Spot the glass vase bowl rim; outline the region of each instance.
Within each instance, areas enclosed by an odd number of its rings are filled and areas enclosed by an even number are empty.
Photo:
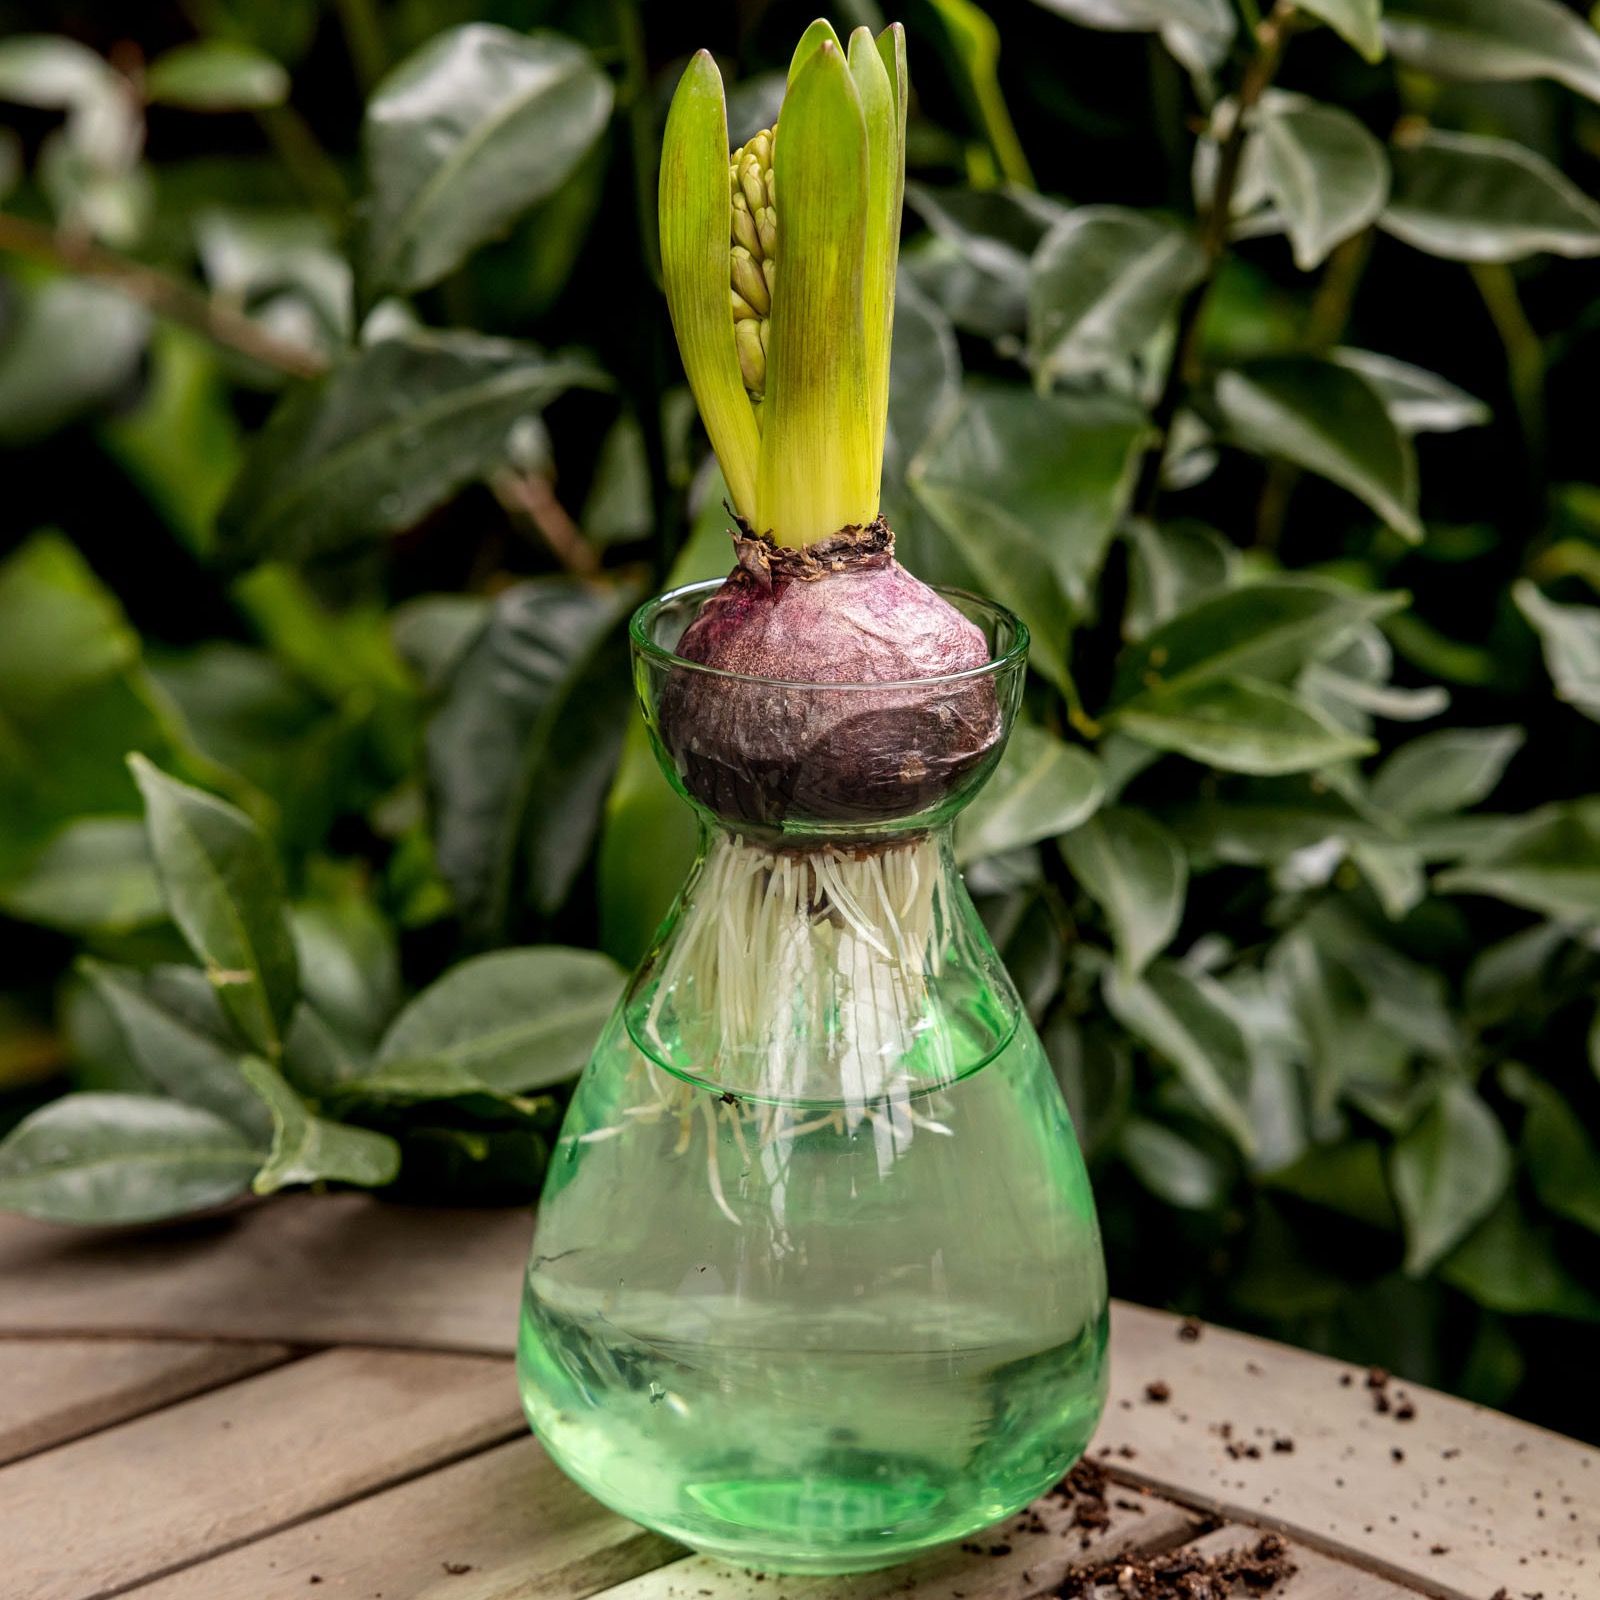
[[[684,658],[656,642],[650,635],[650,623],[670,605],[693,599],[709,599],[728,579],[718,577],[673,587],[643,602],[631,615],[628,632],[633,649],[638,655],[672,671],[691,672],[746,685],[810,691],[880,692],[957,686],[1000,676],[1023,665],[1031,643],[1027,625],[1010,609],[987,597],[958,586],[928,585],[944,599],[966,601],[989,615],[991,621],[1011,630],[1011,641],[1003,651],[982,664],[954,672],[909,679],[860,681],[783,679],[737,672]]]

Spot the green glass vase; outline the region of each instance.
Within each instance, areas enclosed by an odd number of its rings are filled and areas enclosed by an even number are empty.
[[[988,633],[993,660],[983,669],[909,686],[782,684],[718,674],[717,694],[782,697],[790,725],[824,730],[887,723],[929,729],[929,762],[908,761],[900,739],[893,780],[822,784],[814,763],[754,760],[730,775],[723,750],[713,774],[671,706],[701,672],[670,648],[716,583],[676,591],[644,606],[632,624],[637,684],[664,769],[704,821],[700,858],[580,1079],[549,1167],[526,1281],[519,1345],[520,1390],[535,1433],[571,1477],[618,1512],[700,1550],[768,1571],[839,1573],[884,1566],[1007,1517],[1055,1482],[1085,1449],[1103,1407],[1107,1296],[1097,1220],[1074,1130],[1037,1036],[960,880],[951,849],[951,820],[992,771],[1019,700],[1027,632],[1009,613],[965,594],[946,595]],[[995,736],[961,772],[937,764],[938,728],[992,715]]]

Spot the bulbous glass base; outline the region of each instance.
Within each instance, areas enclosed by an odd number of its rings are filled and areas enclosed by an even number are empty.
[[[1053,1484],[1084,1450],[1103,1408],[1107,1297],[1095,1214],[1074,1132],[1036,1035],[1023,1017],[994,1057],[956,1081],[874,1107],[740,1100],[668,1073],[637,1048],[619,1012],[576,1091],[552,1165],[526,1285],[519,1351],[522,1398],[535,1431],[563,1469],[615,1510],[700,1550],[766,1570],[836,1574],[886,1565],[1004,1518]]]
[[[642,607],[632,627],[638,684],[664,772],[696,799],[706,826],[700,860],[575,1090],[546,1181],[524,1296],[518,1375],[531,1424],[559,1465],[613,1509],[702,1551],[768,1570],[835,1574],[884,1566],[1007,1517],[1054,1483],[1086,1448],[1103,1405],[1107,1291],[1097,1221],[1073,1127],[1039,1040],[959,878],[949,823],[991,770],[1019,701],[1027,633],[1013,617],[971,596],[950,597],[985,631],[992,659],[983,670],[903,685],[780,682],[721,674],[689,691],[683,681],[707,670],[669,651],[712,585],[674,592]],[[730,692],[759,725],[810,730],[778,761],[689,719],[676,743],[659,737],[674,693],[697,704]],[[849,788],[870,727],[911,815],[841,801],[842,815],[819,815],[818,760]],[[980,757],[954,768],[940,756],[976,701],[999,720]],[[682,782],[714,757],[726,783]],[[885,694],[918,712],[881,718]]]

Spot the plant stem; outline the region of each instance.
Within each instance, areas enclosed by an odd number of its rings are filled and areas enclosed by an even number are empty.
[[[508,471],[495,475],[492,487],[503,506],[531,522],[564,569],[580,576],[593,576],[601,570],[598,554],[585,538],[580,528],[557,497],[550,479],[542,474]]]
[[[335,0],[335,6],[350,58],[364,97],[385,73],[388,65],[388,52],[381,21],[371,0]]]
[[[1510,268],[1500,263],[1470,263],[1469,270],[1504,348],[1509,385],[1523,436],[1529,477],[1537,496],[1542,481],[1545,432],[1544,402],[1545,356],[1542,341],[1525,316]]]
[[[1136,515],[1151,515],[1160,490],[1161,477],[1174,423],[1190,387],[1198,377],[1201,327],[1210,292],[1227,251],[1232,204],[1240,174],[1249,115],[1272,82],[1280,64],[1294,7],[1285,0],[1280,0],[1273,12],[1254,31],[1256,48],[1243,69],[1234,105],[1232,122],[1220,145],[1212,195],[1199,220],[1199,242],[1206,261],[1205,271],[1180,308],[1172,355],[1151,418],[1154,436],[1143,461],[1131,505]]]
[[[286,104],[256,112],[258,121],[291,176],[313,208],[341,229],[344,224],[348,195],[343,177],[299,112],[290,105]]]
[[[1372,233],[1367,229],[1342,241],[1331,254],[1309,309],[1303,343],[1306,353],[1324,356],[1342,337],[1370,254]],[[1255,545],[1270,550],[1277,548],[1292,494],[1302,475],[1300,467],[1281,459],[1270,462],[1257,508]]]
[[[217,343],[291,376],[313,378],[325,370],[326,362],[318,352],[284,341],[238,310],[218,302],[186,281],[82,238],[55,232],[39,223],[0,212],[0,252],[27,257],[77,275],[104,280],[161,317],[197,331]]]
[[[656,179],[660,153],[656,123],[650,100],[650,75],[639,0],[612,0],[613,21],[624,67],[618,102],[628,130],[638,249],[635,259],[643,262],[648,286],[659,294],[663,285],[656,205]],[[663,346],[662,317],[657,312],[653,295],[645,294],[649,314],[635,320],[641,331],[634,345],[646,400],[637,407],[649,473],[653,523],[657,531],[656,553],[662,577],[676,556],[681,530],[681,514],[670,483],[660,404],[667,382],[668,364]]]

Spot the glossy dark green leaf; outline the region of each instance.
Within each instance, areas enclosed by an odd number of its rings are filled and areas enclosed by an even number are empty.
[[[290,919],[305,999],[342,1039],[358,1050],[372,1047],[400,1005],[399,952],[393,928],[356,882],[329,880],[318,895],[298,902],[291,908]]]
[[[255,825],[241,811],[214,796],[173,779],[138,755],[129,761],[145,802],[147,836],[167,909],[205,970],[222,1004],[250,1045],[273,1059],[281,1052],[281,1033],[298,995],[298,966],[283,903],[279,866]]]
[[[1001,762],[957,824],[957,860],[963,864],[1041,841],[1075,828],[1094,812],[1104,792],[1104,779],[1097,762],[1087,751],[1033,725],[1021,724],[1014,729]]]
[[[1437,76],[1475,81],[1512,81],[1547,77],[1593,100],[1600,100],[1600,36],[1582,16],[1556,0],[1389,0],[1384,12],[1384,32],[1391,51],[1402,62]]]
[[[1332,654],[1356,629],[1396,608],[1398,596],[1364,593],[1339,583],[1313,578],[1281,578],[1204,595],[1119,655],[1111,699],[1113,709],[1150,695],[1194,688],[1224,679],[1243,677],[1287,684],[1309,661]]]
[[[216,1206],[246,1191],[264,1153],[235,1128],[211,1112],[173,1101],[138,1095],[83,1092],[58,1099],[24,1119],[0,1144],[0,1208],[55,1222],[87,1224],[124,1224],[158,1220]]]
[[[1370,62],[1376,62],[1384,55],[1384,39],[1380,27],[1380,16],[1383,10],[1382,0],[1303,0],[1299,8],[1328,24]]]
[[[1533,583],[1522,579],[1513,586],[1512,595],[1519,610],[1539,635],[1545,663],[1558,697],[1592,719],[1600,721],[1600,607],[1589,605],[1568,605],[1549,601]]]
[[[1022,330],[1026,321],[1030,256],[1051,226],[1065,214],[1064,206],[1012,184],[990,189],[932,189],[913,183],[906,186],[905,203],[928,226],[929,233],[904,255],[904,264],[913,281],[958,327],[991,339]]]
[[[276,558],[295,562],[407,529],[468,482],[504,464],[511,430],[571,386],[603,386],[599,371],[580,357],[547,355],[533,346],[461,332],[413,333],[367,345],[341,362],[328,377],[299,387],[283,401],[254,443],[218,517],[219,550],[236,559]]]
[[[1554,1088],[1525,1067],[1513,1062],[1500,1070],[1500,1082],[1505,1091],[1526,1108],[1520,1141],[1521,1155],[1536,1194],[1547,1209],[1600,1234],[1600,1150],[1571,1106]]]
[[[383,80],[366,109],[363,150],[370,192],[363,227],[361,260],[365,293],[371,299],[387,289],[412,290],[437,282],[480,244],[504,232],[520,213],[555,190],[572,172],[607,124],[613,99],[611,83],[580,44],[553,33],[520,34],[488,23],[474,23],[441,32]]]
[[[1140,353],[1173,314],[1183,294],[1199,281],[1205,270],[1205,258],[1190,229],[1158,215],[1114,206],[1090,206],[1075,209],[1049,230],[1030,263],[1028,294],[1029,357],[1041,386],[1058,377],[1077,377],[1113,369]]]
[[[1512,1192],[1441,1266],[1440,1276],[1487,1308],[1511,1315],[1544,1315],[1565,1317],[1592,1323],[1600,1321],[1600,1296],[1575,1274],[1560,1252],[1553,1228],[1535,1217]]]
[[[149,333],[149,314],[131,299],[107,286],[64,276],[25,290],[19,310],[0,344],[0,444],[15,445],[39,438],[114,400],[132,382]]]
[[[259,110],[281,105],[289,97],[289,75],[274,57],[244,44],[214,37],[179,45],[155,58],[145,71],[144,88],[150,102],[201,111]]]
[[[124,933],[162,920],[165,911],[141,824],[132,817],[81,817],[62,828],[12,876],[0,883],[0,910],[15,918],[74,933]]]
[[[1293,776],[1231,784],[1220,793],[1192,800],[1162,812],[1163,819],[1180,838],[1198,870],[1214,864],[1276,865],[1299,853],[1326,847],[1327,841],[1361,839],[1380,844],[1394,842],[1400,835],[1353,803],[1349,797],[1308,776]]]
[[[384,1037],[378,1053],[379,1064],[438,1060],[461,1067],[500,1090],[521,1094],[564,1081],[582,1069],[598,1033],[621,993],[624,974],[609,958],[596,952],[549,946],[506,950],[475,957],[453,968],[404,1008]]]
[[[248,1057],[242,1061],[241,1072],[270,1113],[273,1126],[271,1150],[251,1185],[257,1194],[270,1194],[286,1187],[333,1182],[377,1189],[393,1182],[400,1169],[400,1148],[393,1138],[373,1130],[341,1124],[315,1114],[274,1068],[260,1058]]]
[[[1039,4],[1083,26],[1108,31],[1130,31],[1153,32],[1174,24],[1197,28],[1207,27],[1211,19],[1207,8],[1195,0],[1038,0]]]
[[[1168,1204],[1183,1210],[1210,1211],[1224,1203],[1231,1185],[1232,1175],[1228,1164],[1212,1152],[1165,1125],[1144,1117],[1131,1117],[1122,1130],[1119,1143],[1121,1157],[1145,1188]]]
[[[1575,258],[1600,254],[1600,206],[1534,151],[1506,139],[1433,130],[1408,139],[1391,152],[1394,180],[1390,203],[1379,220],[1381,228],[1419,249],[1448,259],[1477,262],[1514,262],[1542,251]]]
[[[1512,1160],[1499,1122],[1471,1085],[1452,1077],[1443,1082],[1419,1121],[1394,1144],[1389,1161],[1390,1180],[1407,1235],[1406,1271],[1416,1276],[1429,1271],[1488,1214],[1508,1186]]]
[[[1087,604],[1089,590],[1128,496],[1146,430],[1142,414],[1127,401],[1110,397],[1066,395],[1035,397],[1015,387],[973,386],[966,391],[961,407],[918,456],[910,471],[911,486],[988,591],[1023,617],[1033,634],[1033,660],[1058,684],[1066,680],[1065,650],[1071,615]]]
[[[1395,426],[1404,433],[1447,432],[1484,425],[1492,419],[1488,405],[1436,374],[1375,351],[1344,347],[1331,351],[1332,360],[1361,374],[1378,391]]]
[[[1290,1166],[1263,1176],[1263,1184],[1385,1231],[1396,1229],[1399,1219],[1389,1192],[1380,1145],[1373,1139],[1354,1139],[1345,1143],[1314,1148]]]
[[[1059,840],[1061,851],[1076,880],[1100,906],[1110,925],[1122,971],[1134,977],[1175,937],[1183,912],[1188,874],[1185,856],[1174,837],[1156,821],[1137,811],[1115,808],[1098,812]]]
[[[1411,540],[1419,539],[1416,463],[1409,439],[1394,425],[1379,391],[1363,376],[1334,362],[1308,356],[1285,356],[1266,359],[1219,375],[1214,389],[1215,401],[1229,437],[1243,448],[1292,462],[1337,483],[1361,499],[1392,528]]]
[[[1231,584],[1237,563],[1237,551],[1224,537],[1204,525],[1190,522],[1156,524],[1134,517],[1123,530],[1130,554],[1129,593],[1123,633],[1131,640],[1139,640],[1159,625]]]
[[[545,580],[514,586],[498,596],[484,631],[463,655],[428,730],[428,767],[439,869],[452,887],[458,912],[472,937],[485,942],[504,937],[522,891],[531,849],[550,851],[557,842],[549,830],[569,829],[577,850],[567,849],[556,873],[537,884],[542,911],[554,909],[572,869],[593,836],[603,791],[547,793],[554,742],[565,727],[567,752],[606,757],[605,778],[630,709],[625,672],[620,703],[613,669],[597,704],[593,675],[616,665],[599,657],[627,607],[627,594],[574,580]]]
[[[1600,920],[1600,802],[1590,799],[1548,806],[1496,829],[1464,853],[1458,864],[1434,880],[1443,893],[1488,895],[1559,920],[1588,923]]]
[[[1197,977],[1174,963],[1158,959],[1139,978],[1129,979],[1115,972],[1108,975],[1104,991],[1107,1004],[1115,1017],[1178,1074],[1179,1079],[1218,1127],[1227,1133],[1247,1156],[1254,1150],[1255,1134],[1249,1112],[1252,1059],[1248,1041],[1228,993],[1208,978]]]
[[[1147,744],[1229,771],[1261,775],[1287,774],[1370,753],[1375,748],[1372,741],[1352,734],[1318,707],[1275,684],[1247,678],[1229,678],[1148,692],[1116,710],[1109,720],[1122,731]]]
[[[1337,244],[1368,226],[1380,214],[1389,194],[1389,169],[1383,146],[1354,116],[1334,106],[1287,97],[1264,104],[1256,123],[1266,187],[1287,228],[1297,266],[1305,272],[1319,265]]]
[[[1522,746],[1525,734],[1517,727],[1447,729],[1421,736],[1398,748],[1375,774],[1370,791],[1371,802],[1381,811],[1406,819],[1447,814],[1473,807],[1490,796],[1510,760]]]
[[[227,1036],[228,1023],[212,993],[201,979],[197,1006],[195,994],[160,976],[145,978],[130,970],[86,959],[79,968],[114,1020],[129,1053],[147,1082],[173,1098],[212,1112],[239,1129],[258,1147],[266,1146],[271,1124],[240,1072],[240,1051]]]

